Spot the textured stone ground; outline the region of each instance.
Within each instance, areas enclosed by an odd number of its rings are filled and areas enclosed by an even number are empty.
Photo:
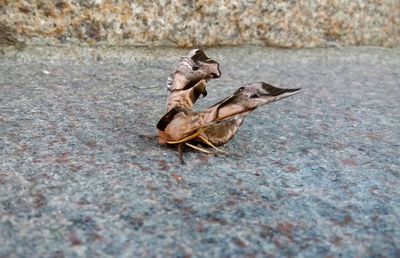
[[[239,156],[215,157],[192,151],[185,153],[186,165],[179,165],[175,149],[157,145],[155,124],[163,114],[166,94],[163,82],[185,50],[136,48],[124,49],[27,48],[25,52],[5,51],[0,62],[0,257],[198,257],[202,256],[217,257],[400,257],[400,129],[400,49],[362,48],[295,50],[270,49],[253,47],[209,49],[206,53],[221,63],[222,78],[210,82],[208,99],[200,100],[198,108],[207,106],[225,96],[246,82],[263,81],[282,87],[303,87],[300,94],[257,110],[249,116],[236,137],[222,148]]]
[[[143,1],[121,0],[116,1],[106,0],[0,0],[0,32],[18,35],[29,44],[33,42],[45,42],[60,43],[81,41],[93,44],[98,43],[116,45],[131,45],[146,44],[184,46],[208,46],[254,44],[285,47],[308,47],[338,45],[400,46],[400,2],[396,0],[365,0],[361,1],[341,0],[326,1],[322,0],[309,1],[303,0],[290,1],[286,0],[273,1],[257,0],[172,0]],[[2,43],[12,43],[16,40],[7,40]],[[0,46],[3,41],[0,36]],[[17,47],[22,45],[18,42]]]

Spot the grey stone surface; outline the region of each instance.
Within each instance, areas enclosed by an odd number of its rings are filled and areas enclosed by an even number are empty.
[[[209,82],[207,99],[199,100],[197,108],[205,107],[224,97],[246,82],[263,81],[282,87],[301,87],[303,92],[290,98],[258,109],[248,117],[237,136],[222,148],[239,156],[209,156],[193,151],[185,152],[186,165],[179,164],[175,149],[157,145],[155,124],[164,113],[166,94],[164,82],[185,50],[163,48],[103,49],[39,48],[29,47],[23,52],[6,51],[0,61],[0,257],[283,257],[288,256],[311,257],[400,257],[400,163],[399,159],[400,127],[400,49],[358,48],[299,50],[287,50],[252,47],[208,49],[206,53],[221,63],[222,78]]]

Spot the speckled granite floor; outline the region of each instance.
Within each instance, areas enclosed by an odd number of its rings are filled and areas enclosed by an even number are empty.
[[[206,53],[221,63],[222,78],[210,82],[208,99],[199,100],[199,109],[227,95],[245,82],[264,81],[283,87],[303,87],[301,94],[259,109],[248,117],[237,136],[223,148],[241,155],[211,157],[192,151],[185,153],[186,166],[179,165],[175,150],[158,145],[154,125],[163,113],[166,94],[163,82],[185,50],[169,49],[101,49],[39,48],[32,47],[23,52],[5,52],[0,62],[0,257],[281,257],[288,256],[311,257],[400,257],[400,90],[400,49],[359,48],[299,50],[270,49],[254,47],[209,49]]]

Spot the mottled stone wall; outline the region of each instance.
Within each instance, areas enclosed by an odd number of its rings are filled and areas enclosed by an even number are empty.
[[[400,0],[332,0],[300,1],[226,0],[165,0],[151,1],[139,0],[133,1],[119,0],[0,0],[0,45],[23,45],[22,40],[28,43],[73,42],[103,43],[115,45],[139,45],[143,44],[164,45],[175,45],[183,47],[250,44],[264,44],[269,46],[290,47],[317,47],[335,45],[355,45],[398,46],[400,42]]]

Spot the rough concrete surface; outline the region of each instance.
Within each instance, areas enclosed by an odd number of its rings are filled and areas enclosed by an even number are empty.
[[[281,0],[277,1],[251,0],[158,0],[150,1],[130,0],[0,0],[0,30],[16,36],[28,44],[35,42],[86,42],[90,44],[135,45],[169,45],[185,47],[192,46],[205,46],[259,44],[283,47],[315,47],[357,45],[390,46],[400,46],[400,0],[364,0],[360,1],[346,0],[334,0],[330,1],[320,0],[309,1],[305,0]],[[14,44],[21,48],[24,44],[15,40],[3,40],[0,33],[0,43]]]
[[[24,52],[5,50],[0,62],[0,257],[327,257],[400,257],[400,129],[400,49],[361,48],[290,50],[253,47],[206,49],[207,54],[221,63],[222,78],[209,82],[207,99],[199,100],[198,109],[208,106],[232,92],[246,82],[264,81],[280,87],[302,87],[302,92],[290,98],[259,108],[246,119],[237,136],[222,149],[239,155],[225,156],[210,156],[190,150],[185,153],[186,166],[179,164],[176,149],[158,145],[155,125],[164,112],[166,96],[165,81],[179,59],[188,50],[163,48],[103,49],[87,49],[62,47],[27,47]]]

